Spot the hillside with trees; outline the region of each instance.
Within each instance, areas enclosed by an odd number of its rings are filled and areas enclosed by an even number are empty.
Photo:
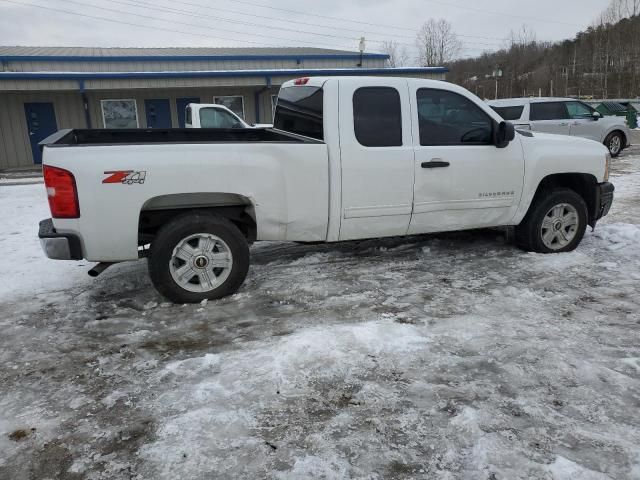
[[[612,0],[609,7],[592,26],[581,32],[573,39],[555,43],[537,41],[533,31],[526,27],[512,33],[506,47],[496,52],[484,54],[478,57],[452,61],[447,65],[450,69],[448,80],[464,86],[484,98],[494,98],[497,89],[498,98],[528,96],[568,96],[586,98],[637,98],[640,94],[640,0]]]

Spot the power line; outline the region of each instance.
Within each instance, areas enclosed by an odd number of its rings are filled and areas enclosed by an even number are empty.
[[[334,25],[332,26],[306,22],[299,20],[295,20],[296,24],[322,28],[334,29],[353,32],[359,35],[367,34],[375,34],[371,32],[353,29]],[[216,6],[216,10],[218,11],[264,19],[272,21],[289,22],[282,18],[260,15],[253,13],[241,12],[243,11],[228,9],[224,9]],[[173,2],[200,8],[211,8],[207,5],[199,4],[182,1],[180,2]],[[388,36],[402,38],[413,39],[414,35],[404,35],[402,34],[384,33]]]
[[[213,28],[207,26],[186,22],[177,21],[173,19],[169,20],[154,16],[119,10],[100,6],[75,0],[61,0],[70,3],[85,6],[105,11],[128,15],[174,24],[178,24],[207,30],[213,30]],[[305,43],[310,45],[317,46],[316,42],[298,39],[294,39],[261,33],[253,33],[253,36],[257,36],[262,37],[296,43]],[[215,27],[215,31],[223,31],[235,34],[248,35],[248,33],[219,27]],[[202,16],[224,21],[229,20],[209,15],[202,15],[198,16],[194,14],[184,13],[179,14],[198,18]],[[134,8],[145,8],[144,6],[138,5],[134,5],[118,0],[111,0],[112,2],[130,6],[134,6]],[[236,21],[238,23],[250,26],[264,27],[263,25],[253,23]],[[473,45],[483,45],[493,47],[493,45],[480,42],[474,42]],[[346,48],[341,45],[329,45],[333,48]],[[380,40],[368,40],[372,43],[384,43]],[[291,30],[297,33],[305,34],[310,32]],[[358,38],[346,37],[340,37],[354,41]],[[413,45],[399,42],[399,44],[410,47]],[[168,9],[170,14],[176,9]],[[331,35],[327,35],[336,38],[341,38]],[[324,34],[315,34],[318,35],[326,35]]]
[[[360,38],[341,35],[337,35],[280,27],[275,27],[258,23],[247,22],[239,20],[205,14],[198,14],[194,12],[170,7],[160,6],[140,0],[108,0],[112,3],[120,4],[137,8],[148,8],[150,7],[158,12],[166,12],[194,18],[210,18],[219,21],[255,27],[285,31],[307,35],[311,35],[356,41]],[[384,40],[366,38],[369,43],[384,43]],[[473,45],[482,45],[495,47],[494,44],[479,42],[475,41]],[[411,44],[400,42],[395,42],[399,45],[406,46],[412,46]],[[88,3],[87,6],[91,6],[95,8],[103,8]],[[74,3],[80,3],[73,0],[62,0]],[[184,2],[181,3],[192,5],[198,5]],[[260,36],[267,36],[269,35],[257,34]],[[198,26],[201,28],[211,28],[207,27]],[[271,37],[281,39],[283,37]],[[238,33],[233,31],[230,32]]]
[[[401,38],[414,39],[417,32],[410,28],[402,27],[403,30],[410,31],[414,34],[412,35],[407,35],[384,32],[378,32],[374,33],[369,31],[358,30],[335,25],[325,25],[314,23],[306,22],[296,19],[295,22],[297,24],[321,28],[325,28],[349,31],[356,33],[360,36],[363,35],[382,35],[390,37],[396,37]],[[289,21],[282,18],[267,16],[244,12],[237,10],[233,10],[216,7],[216,10],[241,15],[281,22],[287,22]],[[477,38],[487,40],[498,40],[503,41],[508,39],[506,38],[492,37],[472,35],[462,34],[458,34],[459,37],[470,38]],[[176,1],[175,3],[192,6],[198,8],[210,8],[210,6],[201,4],[184,1]],[[345,19],[343,21],[351,21]],[[393,27],[397,28],[401,27]]]
[[[553,20],[534,18],[528,16],[511,14],[506,13],[502,12],[490,11],[485,9],[470,7],[452,3],[439,0],[426,0],[426,1],[446,6],[485,14],[502,16],[514,18],[519,18],[542,23],[550,23],[573,26],[576,27],[581,27],[580,25],[564,22]],[[230,0],[233,1],[241,1],[239,0]]]
[[[109,8],[74,0],[60,0],[65,2],[80,5],[84,7],[89,7],[104,11],[133,16],[167,23],[183,25],[208,30],[214,30],[213,28],[201,25],[185,22],[178,21],[174,19],[168,20],[153,16],[115,9]],[[287,38],[260,33],[260,34],[253,33],[253,34],[245,32],[217,27],[216,26],[215,31],[222,31],[235,34],[256,36],[283,41],[298,43],[305,43],[310,45],[317,46],[316,42]],[[344,48],[339,45],[332,45],[332,48]]]
[[[258,7],[273,10],[326,19],[378,27],[389,28],[400,30],[412,30],[406,27],[368,22],[361,21],[343,18],[312,13],[297,10],[275,7],[268,5],[261,4],[246,0],[226,0],[231,2]],[[453,4],[439,0],[427,0],[447,6],[486,14],[501,15],[518,18],[524,18],[529,20],[533,20],[541,22],[556,23],[574,26],[579,26],[579,25],[551,20],[537,19],[525,16],[508,14],[500,12],[496,12]],[[502,38],[492,37],[483,37],[486,39],[503,40]]]
[[[108,0],[113,3],[130,6],[137,8],[146,8],[151,7],[158,12],[162,11],[195,18],[210,18],[218,21],[263,28],[296,33],[351,40],[357,41],[360,37],[355,37],[340,35],[335,35],[327,33],[320,33],[294,29],[283,27],[276,27],[255,23],[204,14],[197,14],[193,12],[162,6],[160,6],[138,0],[132,0],[128,2],[119,0]],[[379,42],[375,40],[368,40],[375,43]],[[86,4],[98,8],[102,8],[90,4]],[[62,0],[65,1],[73,1],[71,0]]]
[[[377,27],[389,28],[401,30],[408,30],[407,27],[402,27],[390,25],[380,24],[336,17],[306,12],[297,10],[287,9],[260,4],[244,0],[226,0],[232,2],[263,8],[279,11],[314,17],[353,23]]]
[[[55,12],[103,21],[124,25],[140,27],[154,30],[158,30],[189,35],[211,39],[224,40],[229,41],[230,38],[207,35],[191,32],[179,30],[147,25],[119,20],[116,20],[104,17],[86,14],[68,10],[54,8],[36,4],[24,2],[20,2],[13,0],[0,0],[2,2],[23,6],[29,6]],[[266,45],[262,42],[236,39],[231,39],[231,41],[243,43],[248,43],[263,46],[270,46],[277,47],[283,45]]]

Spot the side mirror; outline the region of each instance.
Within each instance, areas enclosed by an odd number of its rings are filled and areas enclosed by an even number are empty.
[[[495,130],[495,136],[494,140],[497,148],[504,148],[508,146],[510,142],[514,140],[515,136],[515,126],[509,122],[503,121],[498,124]]]
[[[596,111],[595,110],[592,114],[592,116],[593,120],[598,121],[601,117],[602,119],[602,114]]]

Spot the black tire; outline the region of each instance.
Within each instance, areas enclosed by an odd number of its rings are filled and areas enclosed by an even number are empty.
[[[517,245],[524,250],[542,253],[561,253],[575,250],[583,238],[588,223],[588,208],[583,198],[573,190],[565,188],[556,189],[539,192],[522,222],[516,227],[515,236]],[[552,208],[566,203],[574,208],[578,217],[578,223],[574,230],[570,229],[574,235],[570,242],[563,246],[558,244],[553,249],[546,245],[543,239],[543,222]],[[560,226],[559,230],[564,227]]]
[[[175,218],[161,228],[152,242],[148,264],[149,275],[154,286],[163,296],[175,303],[196,303],[206,299],[210,300],[217,299],[233,294],[238,290],[244,281],[248,272],[250,257],[248,244],[244,236],[236,226],[225,218],[205,212],[192,212]],[[197,292],[187,290],[174,280],[170,266],[174,250],[184,239],[200,233],[214,235],[224,242],[228,248],[231,255],[232,265],[225,281],[212,290]]]
[[[625,147],[625,138],[623,134],[618,131],[614,131],[607,136],[604,143],[613,158],[618,157]],[[619,149],[618,147],[616,151],[615,145],[619,145]],[[619,143],[615,143],[616,139]]]

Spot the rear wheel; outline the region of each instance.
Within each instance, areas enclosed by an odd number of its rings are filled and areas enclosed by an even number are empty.
[[[148,266],[151,279],[155,287],[164,296],[175,303],[195,303],[207,299],[217,299],[235,293],[242,284],[247,274],[249,265],[249,249],[245,238],[235,225],[226,219],[215,215],[204,213],[191,213],[178,217],[162,227],[152,242]]]
[[[516,227],[516,243],[525,250],[543,253],[558,253],[572,251],[578,246],[582,239],[586,230],[588,215],[588,209],[582,197],[572,190],[563,188],[540,193],[520,225]]]
[[[605,140],[604,145],[608,148],[610,153],[612,157],[616,157],[620,155],[624,147],[624,136],[619,132],[613,132],[609,134]]]

